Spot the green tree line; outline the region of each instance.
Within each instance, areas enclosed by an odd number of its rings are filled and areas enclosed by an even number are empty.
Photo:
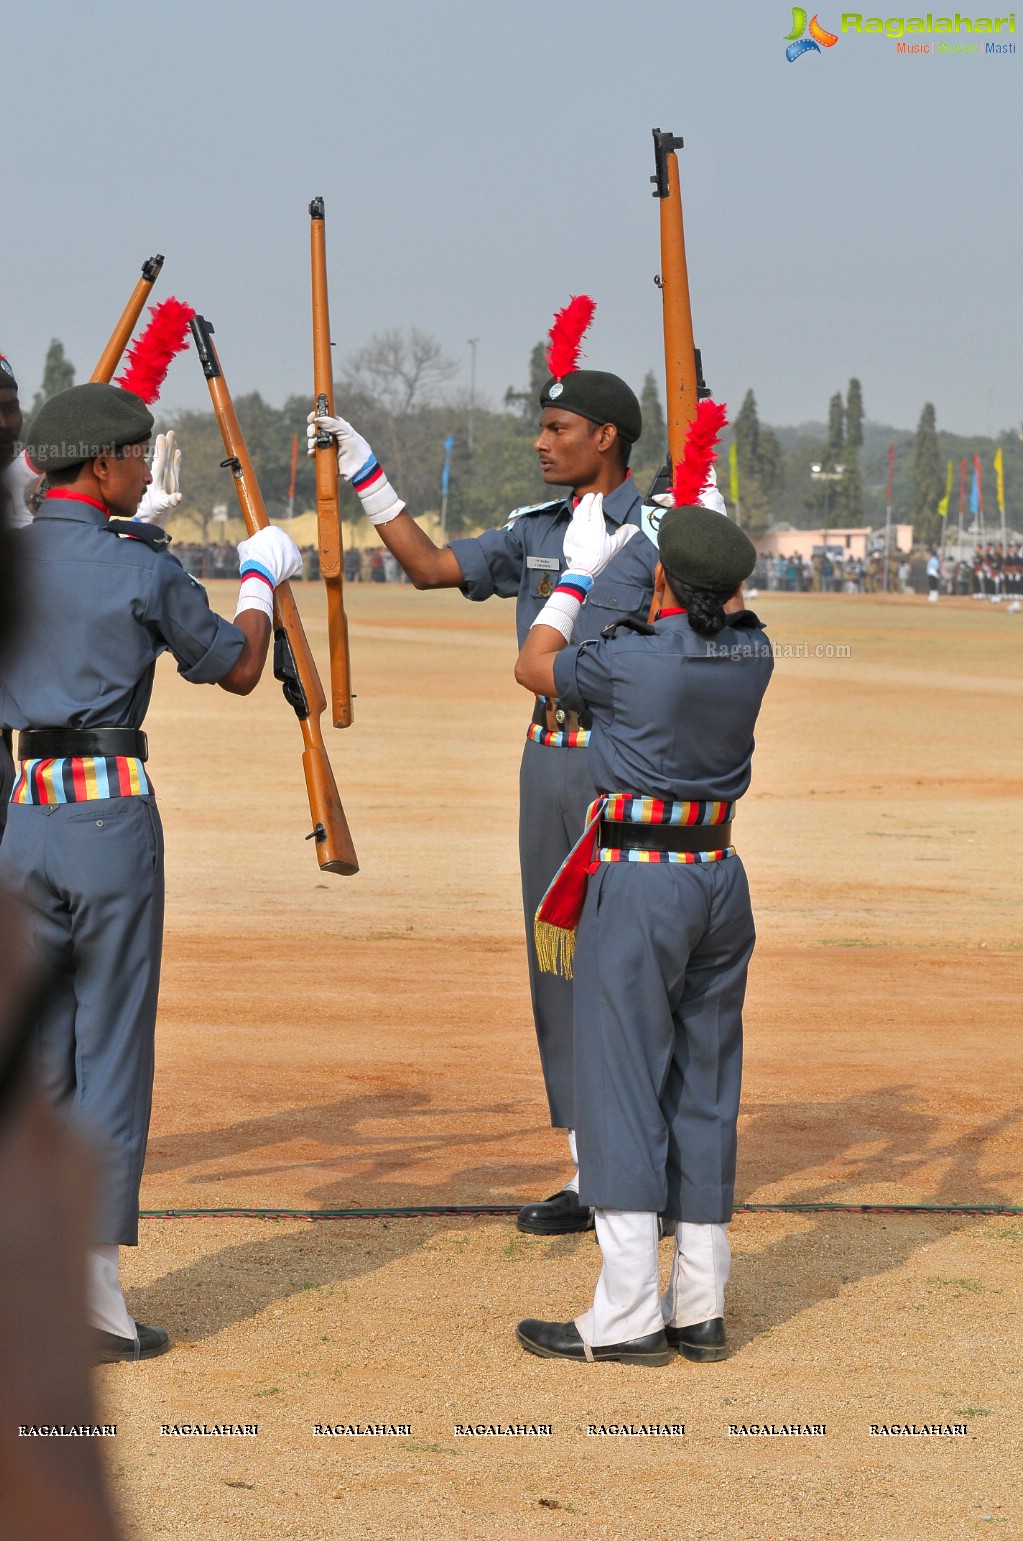
[[[889,428],[866,419],[862,385],[855,377],[829,399],[826,422],[787,428],[760,423],[754,390],[748,390],[718,450],[718,481],[734,517],[729,461],[733,440],[737,464],[739,521],[756,537],[771,524],[786,522],[797,528],[880,526],[885,521],[889,445],[896,446],[891,516],[896,523],[912,523],[916,540],[927,543],[941,539],[939,510],[950,459],[955,470],[948,522],[958,523],[960,462],[981,456],[985,514],[989,530],[997,520],[992,459],[998,446],[1003,450],[1008,523],[1023,524],[1023,441],[1010,431],[994,439],[938,431],[933,404],[924,405],[916,432]],[[545,500],[553,493],[541,478],[532,449],[539,413],[538,396],[548,374],[542,342],[531,350],[524,383],[507,389],[500,409],[473,401],[452,385],[459,369],[431,336],[416,330],[380,332],[349,357],[334,389],[337,408],[372,445],[397,490],[415,513],[440,511],[445,437],[454,437],[446,524],[452,533],[477,530],[501,522],[511,508]],[[299,441],[293,505],[298,513],[315,505],[315,475],[305,452],[308,397],[292,395],[278,408],[252,392],[235,403],[270,517],[287,516],[293,440]],[[220,464],[224,451],[213,412],[190,410],[167,416],[158,426],[175,428],[184,460],[183,512],[191,514],[206,539],[213,506],[224,502],[234,514],[232,477]],[[640,388],[645,430],[631,457],[637,487],[645,493],[665,459],[667,441],[665,415],[655,374],[650,370]],[[75,369],[56,338],[50,344],[32,411],[48,396],[74,383]],[[358,518],[359,503],[349,488],[342,487],[343,516]]]

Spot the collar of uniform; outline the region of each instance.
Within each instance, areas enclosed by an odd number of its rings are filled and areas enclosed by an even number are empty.
[[[614,524],[620,526],[628,522],[630,513],[642,502],[630,472],[622,483],[612,491],[604,494],[602,504],[605,515]],[[573,494],[566,499],[565,506],[571,517],[575,500]]]
[[[83,521],[97,524],[106,522],[109,517],[109,510],[105,504],[84,494],[58,489],[51,489],[44,498],[35,518],[50,517]]]
[[[630,521],[630,515],[641,506],[642,500],[630,472],[622,483],[610,493],[603,496],[603,509],[606,516],[619,526]]]
[[[765,630],[765,624],[756,613],[744,607],[741,611],[727,613],[726,624],[731,627],[738,629],[754,629]]]

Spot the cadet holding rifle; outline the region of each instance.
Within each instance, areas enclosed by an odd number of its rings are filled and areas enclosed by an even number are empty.
[[[273,589],[301,569],[301,556],[289,536],[273,526],[240,543],[241,589],[234,623],[211,612],[205,592],[167,551],[168,536],[132,517],[152,476],[145,461],[154,419],[139,396],[107,383],[87,383],[49,398],[26,432],[28,456],[46,475],[50,489],[33,523],[11,536],[17,548],[17,633],[0,671],[0,719],[19,730],[19,769],[0,855],[0,882],[19,893],[27,908],[30,940],[44,972],[70,960],[71,972],[40,1016],[36,1044],[43,1085],[56,1105],[76,1110],[101,1143],[100,1205],[88,1263],[88,1312],[98,1362],[155,1357],[170,1347],[165,1330],[135,1323],[121,1294],[118,1248],[137,1244],[139,1193],[151,1107],[154,1038],[163,928],[163,839],[142,729],[159,653],[171,651],[185,680],[247,695],[260,679],[269,645]]]
[[[18,385],[11,362],[0,352],[0,526],[18,528],[30,523],[42,497],[43,479],[38,468],[31,465],[20,445],[23,424]],[[179,481],[181,455],[176,446],[174,430],[156,436],[150,481],[133,517],[163,527],[181,500]],[[165,259],[159,254],[143,263],[141,276],[97,364],[91,380],[108,383],[117,367]],[[0,840],[5,827],[7,806],[15,778],[10,727],[0,722]],[[165,371],[162,357],[155,362],[156,373],[150,376],[157,392]],[[136,348],[147,349],[142,338]],[[154,364],[151,352],[147,361],[152,368]],[[155,392],[144,399],[155,400]]]

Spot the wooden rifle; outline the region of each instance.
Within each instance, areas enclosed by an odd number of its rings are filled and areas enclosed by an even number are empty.
[[[342,551],[338,488],[338,456],[335,436],[322,430],[315,438],[319,565],[326,586],[331,689],[331,716],[336,729],[351,725],[353,716],[347,617],[344,612]],[[316,414],[334,416],[332,360],[328,300],[323,198],[315,198],[310,204],[313,355]]]
[[[275,631],[274,674],[282,683],[285,698],[298,715],[304,742],[303,765],[313,827],[311,834],[321,870],[352,876],[360,868],[318,722],[326,706],[323,690],[290,584],[284,581],[276,586],[273,602]],[[212,337],[215,328],[200,315],[189,323],[204,371],[227,456],[222,464],[231,470],[244,522],[249,535],[270,524]]]
[[[164,262],[164,256],[158,253],[143,264],[140,278],[90,378],[90,382],[109,383],[112,379]]]
[[[712,394],[703,379],[700,352],[695,348],[685,248],[683,217],[676,149],[684,147],[682,137],[654,129],[655,154],[654,197],[660,199],[660,231],[661,273],[655,280],[662,291],[668,449],[668,466],[659,473],[651,492],[665,491],[670,484],[674,468],[681,462],[690,425],[695,418],[698,402]]]

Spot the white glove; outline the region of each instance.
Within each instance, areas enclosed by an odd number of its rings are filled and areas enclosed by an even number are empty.
[[[338,417],[318,416],[313,411],[307,417],[307,454],[315,456],[317,432],[324,430],[332,435],[337,443],[339,475],[351,484],[359,496],[365,512],[371,523],[378,526],[388,523],[405,509],[405,503],[398,498],[369,445],[348,422]]]
[[[272,595],[278,584],[303,572],[303,558],[293,539],[278,526],[269,525],[237,544],[240,561],[241,584],[235,616],[248,609],[259,609],[272,621],[273,614]]]
[[[582,498],[576,508],[564,539],[563,552],[569,573],[587,575],[592,579],[600,574],[612,558],[637,532],[637,526],[625,525],[612,532],[607,531],[603,510],[601,493],[589,493]]]
[[[563,553],[569,569],[559,579],[558,586],[532,625],[549,625],[570,642],[576,619],[595,578],[613,557],[637,532],[637,526],[627,525],[609,533],[605,524],[601,494],[587,494],[579,501],[564,539]]]
[[[156,437],[151,468],[152,482],[146,489],[134,517],[139,521],[164,527],[173,511],[183,500],[179,487],[181,453],[176,444],[174,431],[170,430],[165,434],[160,434]]]
[[[709,509],[727,517],[727,509],[722,495],[718,488],[714,467],[711,465],[707,479],[698,497],[698,505]],[[665,509],[676,507],[673,494],[669,492],[654,495],[652,501]]]
[[[8,493],[8,521],[11,528],[24,527],[32,522],[34,515],[29,499],[39,488],[42,477],[28,462],[23,451],[3,472],[3,480]]]

